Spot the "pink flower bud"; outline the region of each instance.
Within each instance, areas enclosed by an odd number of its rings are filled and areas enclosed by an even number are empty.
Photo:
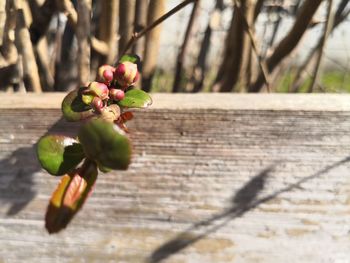
[[[125,95],[124,91],[120,89],[110,89],[109,94],[112,99],[116,101],[118,101],[124,99]]]
[[[92,101],[91,105],[95,111],[101,113],[104,107],[104,104],[102,100],[98,97],[94,97],[94,99]]]
[[[97,96],[102,100],[104,100],[108,98],[109,91],[108,87],[104,83],[96,82],[91,82],[88,87],[89,92],[90,92]]]
[[[139,73],[138,72],[137,65],[131,62],[127,61],[126,62],[120,63],[117,67],[114,73],[114,77],[118,83],[120,85],[124,88],[128,88],[127,87],[132,85],[137,81],[139,77],[138,78]]]
[[[119,64],[116,69],[115,72],[116,76],[124,76],[126,69],[125,64],[121,63],[123,64]]]
[[[99,67],[97,77],[98,80],[106,84],[107,85],[109,85],[113,79],[114,71],[115,73],[115,68],[109,65],[103,65]]]
[[[114,75],[113,71],[109,70],[106,70],[103,72],[103,76],[106,81],[106,82],[110,83],[113,79]]]

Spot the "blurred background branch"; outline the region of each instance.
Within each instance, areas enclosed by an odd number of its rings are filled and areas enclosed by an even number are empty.
[[[118,0],[5,0],[0,2],[0,91],[17,92],[67,91],[94,79],[98,66],[107,63],[111,64],[125,51],[138,54],[143,61],[143,78],[138,87],[147,91],[162,92],[194,92],[209,91],[232,92],[265,92],[269,86],[272,92],[350,92],[350,42],[349,21],[350,5],[348,0],[216,0],[209,1],[189,0],[134,0],[130,1]]]

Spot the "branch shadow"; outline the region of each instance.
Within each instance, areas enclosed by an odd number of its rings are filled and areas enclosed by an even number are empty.
[[[3,201],[11,204],[6,214],[10,216],[14,215],[18,213],[36,196],[36,192],[33,188],[33,174],[40,170],[40,166],[34,162],[33,156],[35,156],[35,152],[34,147],[24,147],[16,150],[12,152],[10,156],[0,161],[1,172],[0,175],[1,188],[0,197]]]
[[[156,249],[145,262],[152,263],[156,263],[160,262],[202,239],[215,232],[233,220],[242,216],[249,211],[256,208],[262,204],[272,200],[281,194],[296,189],[300,189],[303,183],[320,176],[339,166],[344,164],[350,161],[350,156],[349,156],[324,168],[309,176],[305,177],[294,183],[273,193],[257,199],[258,194],[264,189],[268,177],[275,167],[270,166],[255,176],[250,180],[237,192],[235,194],[231,200],[232,206],[228,209],[205,220],[196,223]],[[194,232],[201,232],[198,234],[194,234]]]
[[[21,211],[34,199],[37,194],[35,187],[34,177],[36,173],[42,170],[36,155],[36,143],[30,146],[18,148],[3,159],[0,159],[0,199],[3,204],[10,204],[9,208],[6,213],[7,216],[13,216],[17,214]],[[62,118],[61,118],[53,124],[44,135],[49,134],[60,134],[70,136],[74,135],[75,126],[71,127],[72,124],[67,125],[67,122]],[[38,136],[37,141],[40,140]]]
[[[231,207],[224,211],[209,218],[209,219],[198,222],[171,240],[161,246],[152,253],[148,262],[153,263],[161,262],[163,260],[200,240],[201,239],[216,231],[225,225],[234,218],[239,217],[250,210],[252,205],[256,199],[258,195],[264,188],[267,179],[274,167],[268,167],[268,168],[259,173],[246,183],[231,199]],[[191,232],[200,230],[205,227],[209,227],[200,234],[190,234]],[[225,220],[218,224],[214,224],[221,219]]]

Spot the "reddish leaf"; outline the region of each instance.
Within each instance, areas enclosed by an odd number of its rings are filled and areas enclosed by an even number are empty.
[[[120,115],[120,116],[115,122],[116,125],[125,132],[128,133],[129,131],[126,125],[124,124],[128,121],[132,119],[133,119],[133,113],[131,112],[125,112]]]
[[[129,120],[133,119],[134,115],[133,117],[133,113],[128,111],[129,112],[125,112],[120,115],[120,119],[124,122],[131,121]]]
[[[64,175],[61,181],[52,196],[47,211],[45,221],[46,222],[45,226],[49,233],[55,233],[65,228],[74,216],[80,209],[84,203],[92,189],[97,178],[97,168],[95,163],[88,161],[86,161],[81,168],[77,169],[71,173]]]

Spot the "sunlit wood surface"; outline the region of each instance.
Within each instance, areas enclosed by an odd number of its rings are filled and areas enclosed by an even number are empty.
[[[221,94],[182,95],[154,94],[154,107],[144,111],[138,111],[129,125],[134,148],[132,165],[128,171],[100,175],[94,192],[83,209],[64,232],[51,236],[45,232],[43,218],[49,197],[60,178],[50,176],[39,168],[35,153],[35,143],[44,133],[76,134],[77,125],[68,123],[61,119],[60,104],[63,94],[30,95],[2,95],[0,100],[0,262],[186,262],[215,263],[219,262],[314,263],[350,263],[350,95],[243,95]]]

